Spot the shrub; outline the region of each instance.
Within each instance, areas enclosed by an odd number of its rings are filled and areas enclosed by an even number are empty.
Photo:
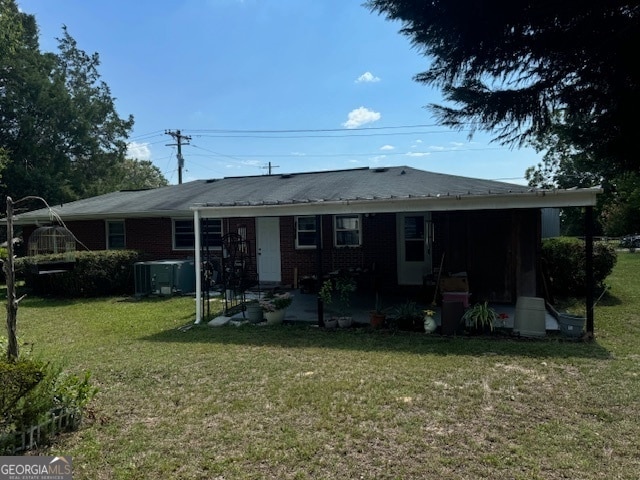
[[[133,264],[143,258],[139,252],[128,250],[106,250],[90,252],[76,252],[75,266],[72,271],[61,273],[41,275],[34,273],[34,267],[39,263],[46,261],[62,260],[62,255],[46,255],[20,258],[16,260],[16,275],[25,280],[26,287],[32,289],[37,295],[48,295],[71,298],[78,297],[92,297],[122,294],[131,294],[134,290]]]
[[[3,433],[9,430],[22,427],[26,422],[27,425],[38,421],[38,415],[31,410],[32,404],[25,404],[25,400],[44,378],[46,365],[41,362],[30,360],[21,360],[11,363],[2,358],[0,362],[0,381],[2,385],[0,392],[0,432]]]
[[[0,360],[0,381],[2,385],[0,392],[0,454],[12,451],[17,446],[14,442],[18,437],[14,435],[50,419],[54,411],[73,413],[79,420],[88,404],[97,392],[97,388],[92,385],[90,372],[85,372],[82,377],[63,372],[62,368],[53,364],[29,358],[23,358],[15,362],[8,362],[4,359]],[[77,422],[70,427],[77,427]]]
[[[543,239],[542,250],[542,256],[546,264],[553,294],[578,296],[586,294],[586,282],[585,273],[586,257],[585,242],[577,238],[569,237]],[[614,247],[604,242],[595,242],[593,255],[594,277],[595,287],[602,287],[606,278],[612,271],[617,261],[617,257]]]

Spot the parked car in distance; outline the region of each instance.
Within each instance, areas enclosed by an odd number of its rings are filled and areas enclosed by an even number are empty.
[[[620,248],[640,248],[640,234],[635,234],[633,235],[627,235],[621,238],[620,241],[620,245],[619,243]]]

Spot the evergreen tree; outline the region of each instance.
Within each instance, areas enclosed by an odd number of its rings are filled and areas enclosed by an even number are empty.
[[[431,105],[442,125],[494,132],[497,142],[512,145],[523,145],[560,127],[575,150],[589,155],[599,164],[612,164],[618,171],[638,171],[640,163],[635,152],[636,116],[640,102],[636,49],[640,39],[640,4],[634,0],[565,0],[557,2],[533,2],[529,0],[368,0],[369,8],[402,23],[401,32],[411,38],[415,46],[432,61],[427,70],[415,76],[417,81],[441,88],[448,105]]]

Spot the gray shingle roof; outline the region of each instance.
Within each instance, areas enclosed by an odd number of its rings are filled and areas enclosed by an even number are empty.
[[[421,198],[441,196],[475,196],[526,193],[532,191],[530,187],[515,184],[429,172],[405,166],[374,169],[367,168],[347,170],[301,173],[286,175],[234,177],[212,180],[201,180],[149,190],[116,192],[51,207],[65,219],[144,216],[172,216],[191,214],[191,209],[194,205],[221,206],[256,206],[358,200]],[[43,209],[20,215],[17,223],[25,223],[29,220],[48,218],[48,209]]]

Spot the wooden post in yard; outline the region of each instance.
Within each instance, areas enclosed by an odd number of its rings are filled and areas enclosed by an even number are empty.
[[[586,270],[585,274],[586,280],[586,335],[587,339],[594,339],[594,277],[593,254],[593,206],[587,206],[585,210],[585,251],[586,259],[585,266]]]
[[[3,267],[5,272],[7,292],[7,318],[6,322],[8,339],[7,358],[9,362],[16,362],[19,354],[16,331],[18,303],[16,296],[14,258],[13,235],[13,202],[11,197],[7,197],[6,203],[7,225],[7,259],[4,263]]]

